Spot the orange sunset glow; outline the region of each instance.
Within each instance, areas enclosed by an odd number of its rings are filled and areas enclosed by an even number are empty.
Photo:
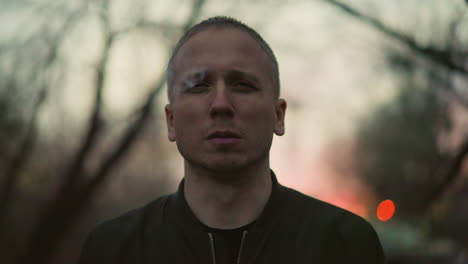
[[[279,151],[273,152],[273,158],[274,170],[278,177],[280,183],[313,197],[327,202],[352,212],[364,218],[369,218],[370,214],[370,206],[375,199],[373,194],[364,182],[351,170],[338,170],[331,165],[326,159],[330,154],[329,152],[334,150],[322,145],[301,155],[297,153],[289,155],[284,155],[286,150],[282,150],[278,156]]]

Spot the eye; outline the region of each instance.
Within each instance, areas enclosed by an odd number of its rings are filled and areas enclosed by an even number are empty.
[[[246,81],[236,81],[235,83],[234,81],[233,87],[238,91],[244,92],[248,92],[255,91],[256,89],[256,87],[248,82]]]
[[[195,94],[199,93],[203,93],[209,90],[209,84],[206,82],[198,82],[196,83],[186,83],[185,86],[185,92],[190,93],[195,93]]]

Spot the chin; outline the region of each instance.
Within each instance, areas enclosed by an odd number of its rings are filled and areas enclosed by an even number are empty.
[[[231,173],[242,170],[247,166],[246,162],[242,162],[237,160],[225,160],[221,161],[216,161],[208,163],[205,163],[203,167],[204,167],[209,170],[220,173]]]
[[[194,168],[198,168],[211,174],[228,175],[232,174],[237,175],[243,170],[250,166],[248,160],[244,159],[236,159],[227,159],[209,160],[211,161],[205,160],[202,161],[198,160],[187,160],[190,167]]]
[[[224,179],[225,180],[231,180],[238,179],[244,175],[249,169],[261,166],[258,160],[240,159],[232,159],[228,160],[224,159],[222,160],[217,160],[210,162],[206,162],[201,166],[208,171],[220,180]]]
[[[244,153],[243,155],[239,154],[225,155],[215,154],[217,155],[203,155],[205,156],[197,155],[183,155],[185,161],[188,166],[196,170],[206,171],[207,173],[229,175],[231,174],[235,176],[239,177],[239,174],[251,168],[255,168],[257,166],[262,166],[263,162],[268,162],[268,153],[262,155],[258,153],[260,155],[247,155]]]

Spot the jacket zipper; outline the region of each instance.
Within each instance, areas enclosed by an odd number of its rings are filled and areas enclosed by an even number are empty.
[[[214,245],[214,241],[212,233],[208,233],[209,239],[210,241],[211,253],[213,264],[216,264],[215,252]]]
[[[237,259],[237,264],[240,264],[241,256],[242,251],[244,242],[246,237],[248,233],[248,232],[249,231],[245,230],[242,235],[241,243],[240,246]]]
[[[237,258],[237,264],[240,264],[241,256],[242,251],[245,240],[248,233],[247,229],[246,231],[243,231],[241,242]],[[213,264],[216,264],[216,258],[215,254],[214,241],[212,233],[208,233],[209,239],[210,241],[211,253]]]

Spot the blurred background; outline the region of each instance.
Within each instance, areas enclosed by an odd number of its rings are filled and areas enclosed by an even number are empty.
[[[280,67],[282,95],[288,102],[286,136],[275,138],[271,153],[272,167],[282,184],[354,212],[371,222],[379,234],[389,263],[468,263],[468,26],[468,4],[461,0],[340,0],[267,0],[263,1],[231,0],[76,0],[0,0],[0,263],[74,263],[90,229],[99,222],[145,204],[161,195],[173,192],[183,175],[182,161],[174,144],[167,141],[163,107],[167,103],[164,79],[165,66],[171,49],[184,30],[194,23],[214,15],[229,15],[241,20],[259,31],[276,53]]]

